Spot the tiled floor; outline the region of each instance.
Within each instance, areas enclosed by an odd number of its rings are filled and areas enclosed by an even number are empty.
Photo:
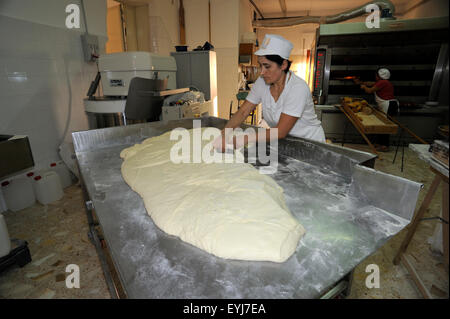
[[[0,298],[110,298],[97,255],[95,248],[87,236],[88,228],[86,214],[84,210],[82,192],[80,186],[74,185],[65,189],[63,198],[56,202],[45,206],[37,203],[31,207],[17,212],[8,211],[4,213],[10,237],[26,240],[33,260],[22,268],[14,266],[0,274]],[[79,265],[80,274],[80,288],[66,288],[66,274],[70,275],[73,271],[66,272],[66,267],[71,264]]]
[[[81,189],[77,184],[66,189],[63,199],[45,206],[38,204],[18,212],[8,211],[4,213],[11,238],[21,238],[28,242],[33,261],[22,268],[14,266],[0,274],[0,298],[110,298],[96,252],[87,235],[88,227],[84,209]],[[375,253],[356,267],[351,292],[348,298],[423,298],[403,265],[393,266],[392,261],[406,233],[405,229],[389,241]],[[439,221],[435,219],[421,222],[408,250],[417,271],[434,298],[448,298],[449,290],[449,281],[448,270],[444,267],[442,254],[432,252],[428,241]],[[394,149],[382,155],[383,160],[376,160],[375,169],[425,184],[419,196],[418,207],[422,201],[431,183],[433,176],[427,165],[422,161],[409,149],[405,149],[404,171],[401,173],[401,156],[392,164]],[[67,288],[65,283],[66,267],[70,264],[77,264],[80,270],[80,288]],[[368,275],[365,271],[368,264],[377,264],[380,270],[380,288],[367,288],[364,283]],[[425,217],[434,217],[440,215],[441,190],[440,186]],[[347,145],[345,146],[368,151],[367,145]]]

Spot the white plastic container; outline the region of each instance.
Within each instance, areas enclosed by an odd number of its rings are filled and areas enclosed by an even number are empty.
[[[18,211],[31,206],[36,202],[36,199],[31,180],[25,177],[21,177],[2,183],[2,190],[5,202],[9,210],[14,211]]]
[[[0,258],[5,256],[9,254],[11,250],[11,244],[5,220],[4,221],[4,217],[0,212]]]
[[[1,189],[2,188],[0,185],[0,213],[7,211],[8,209],[6,205],[6,203],[4,199],[3,192]]]
[[[36,175],[35,176],[34,172],[30,172],[25,175],[28,177],[32,184],[34,195],[35,193],[36,201],[37,199],[35,185],[35,181],[34,179]]]
[[[37,199],[41,204],[45,205],[61,199],[63,195],[63,191],[60,179],[57,173],[53,171],[47,171],[42,173],[34,178],[34,187]]]
[[[56,172],[60,178],[62,189],[66,188],[72,185],[72,180],[70,171],[62,161],[58,161],[50,164],[50,170]]]

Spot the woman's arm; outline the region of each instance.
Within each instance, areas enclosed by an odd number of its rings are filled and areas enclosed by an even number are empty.
[[[250,114],[255,108],[258,105],[252,103],[247,100],[245,100],[241,107],[238,110],[227,123],[224,128],[235,128],[241,125]]]
[[[371,87],[366,86],[366,85],[363,84],[359,87],[362,89],[367,93],[369,93],[367,94],[373,93],[379,90],[381,88],[378,88],[378,87],[374,85]]]
[[[221,136],[216,139],[213,144],[215,149],[222,151],[220,152],[225,152],[226,146],[226,142],[225,129],[229,128],[233,129],[239,127],[256,107],[258,105],[252,103],[247,100],[245,100],[241,107],[238,110],[231,118],[227,123],[224,128],[221,132]],[[234,138],[233,143],[236,147],[236,141]]]
[[[293,127],[298,119],[298,117],[291,116],[284,113],[281,113],[279,121],[275,128],[265,129],[261,132],[262,128],[259,127],[258,134],[244,135],[244,139],[239,140],[235,135],[233,141],[233,145],[235,148],[239,148],[249,143],[253,142],[270,141],[276,139],[281,139],[286,137]]]
[[[358,78],[354,78],[353,80],[355,84],[359,85],[363,85],[371,87],[372,86],[377,82],[366,81],[362,81]]]
[[[278,139],[281,139],[286,137],[293,127],[299,118],[283,113],[281,113],[279,121],[276,127],[278,130]]]

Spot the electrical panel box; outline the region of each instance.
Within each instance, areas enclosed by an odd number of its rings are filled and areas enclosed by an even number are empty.
[[[99,55],[99,47],[98,36],[87,34],[83,34],[82,36],[81,34],[82,46],[85,59],[86,62],[93,62]]]

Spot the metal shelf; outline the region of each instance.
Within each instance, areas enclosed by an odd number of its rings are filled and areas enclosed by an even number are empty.
[[[435,68],[435,64],[410,64],[406,65],[388,65],[383,67],[385,67],[391,70],[434,70]],[[341,71],[368,70],[376,70],[380,67],[377,65],[331,65],[330,68],[331,71]]]
[[[366,99],[369,103],[373,102],[373,94],[368,94],[360,93],[358,94],[329,94],[328,97],[327,104],[331,104],[340,103],[340,99],[344,96],[355,98],[362,98]],[[423,103],[427,100],[427,96],[419,96],[403,95],[401,96],[397,96],[397,98],[401,101],[406,101],[413,102],[419,104]]]
[[[389,81],[395,86],[421,86],[419,87],[426,86],[431,86],[432,81]],[[354,82],[346,80],[330,80],[329,83],[330,86],[352,86],[356,85]]]
[[[333,55],[377,55],[387,54],[388,55],[393,53],[409,55],[414,54],[414,55],[418,52],[428,52],[433,49],[439,52],[440,44],[433,43],[431,44],[414,45],[392,46],[379,46],[359,48],[357,47],[335,47],[331,48]]]

